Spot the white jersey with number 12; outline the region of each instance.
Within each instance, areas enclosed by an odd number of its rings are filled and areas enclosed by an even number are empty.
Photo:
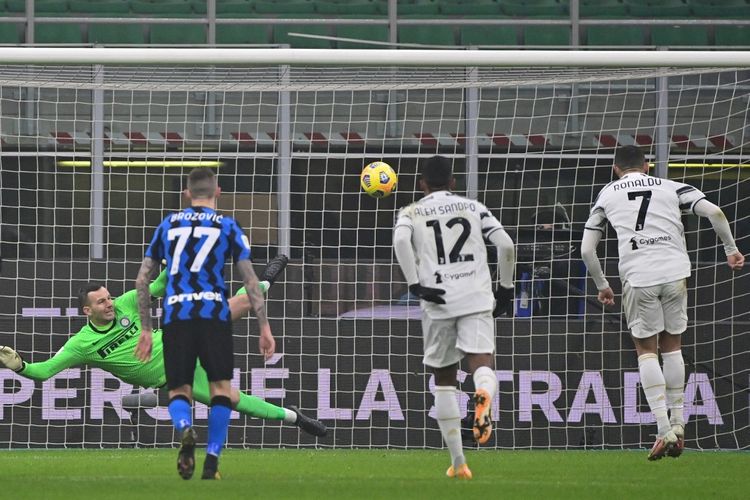
[[[481,202],[456,195],[447,191],[437,191],[400,210],[395,227],[405,226],[411,229],[412,234],[411,241],[416,255],[419,280],[422,286],[445,289],[445,305],[423,302],[423,309],[431,318],[440,319],[461,316],[483,311],[491,311],[494,306],[490,272],[488,267],[485,240],[492,232],[503,229],[502,225]]]

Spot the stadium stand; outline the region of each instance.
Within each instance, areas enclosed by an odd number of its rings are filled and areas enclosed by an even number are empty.
[[[704,46],[708,45],[708,29],[704,26],[660,26],[652,29],[652,43],[657,46],[669,46],[673,47],[680,46]]]
[[[37,26],[35,33],[35,42],[39,44],[81,44],[84,42],[82,28],[79,23],[56,23],[52,24],[45,24]]]
[[[94,23],[89,25],[88,34],[88,43],[92,44],[111,45],[119,44],[140,45],[146,43],[143,25],[139,24],[98,24]]]
[[[483,26],[462,26],[460,29],[460,44],[470,46],[480,45],[491,46],[514,46],[519,44],[517,31],[515,26]]]
[[[720,28],[715,30],[715,45],[720,46],[750,46],[750,26],[723,26]]]
[[[618,25],[610,26],[597,25],[587,27],[586,31],[587,35],[586,45],[591,46],[640,46],[646,43],[645,31],[643,27],[639,26]]]
[[[342,25],[340,24],[336,26],[336,36],[339,38],[344,38],[368,40],[379,42],[389,42],[389,33],[387,25]],[[376,48],[381,47],[376,45],[369,45],[360,43],[343,41],[337,41],[337,48]]]
[[[419,24],[400,25],[398,38],[403,43],[417,43],[440,46],[462,44],[486,47],[523,45],[534,46],[567,46],[570,42],[571,26],[545,24],[550,20],[563,21],[570,15],[569,0],[406,0],[397,4],[397,18],[425,20]],[[207,6],[205,0],[36,0],[36,42],[50,44],[136,44],[167,40],[172,44],[198,44],[207,42],[205,20]],[[695,19],[750,19],[750,2],[742,0],[579,0],[579,16],[583,19],[635,19],[641,21],[633,26],[624,24],[581,26],[581,44],[589,46],[632,46],[655,45],[668,47],[723,46],[741,47],[749,44],[743,26],[695,24]],[[262,18],[268,24],[238,25],[217,23],[217,44],[288,44],[301,48],[361,48],[360,44],[287,36],[290,31],[314,35],[338,35],[347,38],[358,38],[388,41],[387,24],[347,25],[342,22],[349,18],[386,18],[389,3],[385,0],[284,0],[216,0],[216,16],[220,19]],[[195,24],[181,24],[185,30],[175,30],[157,27],[162,33],[149,34],[155,27],[146,27],[142,32],[132,26],[121,28],[112,23],[110,33],[103,27],[94,27],[96,17],[129,17],[136,19],[143,17],[195,18]],[[25,42],[24,25],[20,19],[14,28],[6,25],[0,34],[0,43],[12,44]],[[540,24],[521,27],[492,24],[461,24],[465,20],[510,20],[518,18],[538,20]],[[13,17],[24,14],[26,0],[0,0],[0,14]],[[284,23],[283,18],[305,19],[326,18],[332,20],[331,25]],[[648,19],[675,19],[674,25],[650,25]],[[44,22],[50,16],[76,18],[69,23]],[[456,24],[430,24],[431,20],[456,19]]]
[[[289,33],[297,33],[309,35],[324,36],[330,36],[329,26],[323,25],[312,25],[284,24],[282,23],[273,25],[273,43],[280,44],[288,44],[294,48],[333,48],[333,43],[331,40],[312,38],[308,38],[291,35]]]
[[[568,26],[559,26],[555,25],[542,27],[534,26],[525,26],[523,30],[524,44],[531,46],[563,46],[571,44],[571,28]]]
[[[12,23],[0,23],[0,44],[17,44],[21,42],[21,35],[19,29],[19,25]]]
[[[413,43],[428,45],[455,45],[456,43],[454,30],[453,26],[447,26],[443,25],[437,26],[411,25],[400,26],[398,36],[400,43]]]
[[[154,24],[150,26],[150,43],[156,45],[173,45],[177,44],[186,45],[200,45],[206,43],[206,31],[204,26],[200,25],[161,24],[160,24]]]
[[[227,44],[235,45],[250,44],[267,44],[269,40],[268,27],[264,25],[254,25],[250,26],[242,25],[218,25],[216,29],[216,44]]]
[[[98,16],[116,17],[130,13],[130,6],[127,2],[115,0],[108,1],[76,0],[70,0],[68,4],[69,13],[78,15],[82,14],[86,14]]]
[[[165,17],[167,16],[180,17],[187,15],[193,15],[194,13],[191,3],[181,0],[172,1],[152,2],[144,0],[131,0],[130,5],[131,9],[134,14]]]

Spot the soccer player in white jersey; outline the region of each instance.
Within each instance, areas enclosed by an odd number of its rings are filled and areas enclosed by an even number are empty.
[[[681,335],[687,328],[687,299],[686,278],[690,276],[691,266],[687,252],[681,215],[690,213],[708,218],[724,246],[728,265],[734,270],[742,269],[745,257],[737,249],[727,220],[721,209],[707,200],[702,192],[692,186],[647,175],[648,165],[642,151],[634,146],[624,146],[616,150],[614,172],[619,178],[603,188],[597,197],[586,225],[581,247],[582,257],[597,287],[599,301],[606,305],[614,305],[614,296],[596,255],[596,249],[608,220],[616,231],[618,240],[619,270],[623,293],[623,307],[638,357],[641,384],[658,428],[657,438],[648,456],[648,460],[657,460],[665,456],[678,457],[684,449],[684,428],[683,409],[685,370],[681,349]],[[659,364],[657,350],[662,354],[663,368]]]
[[[475,385],[474,438],[480,444],[487,443],[492,433],[491,405],[498,388],[494,370],[495,328],[493,313],[510,312],[514,292],[513,277],[515,262],[513,242],[500,223],[481,202],[459,196],[451,192],[455,185],[450,160],[436,155],[423,164],[420,186],[426,197],[400,210],[395,227],[393,240],[394,250],[411,292],[421,299],[424,364],[432,369],[435,379],[435,406],[439,428],[453,461],[446,474],[450,478],[471,479],[472,475],[463,453],[460,426],[460,411],[456,397],[457,364],[465,357]],[[500,285],[494,293],[487,258],[485,239],[497,245]]]

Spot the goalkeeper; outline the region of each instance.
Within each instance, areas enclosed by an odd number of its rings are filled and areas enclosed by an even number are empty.
[[[88,323],[69,339],[53,357],[44,362],[25,363],[15,350],[6,346],[0,347],[0,367],[10,368],[22,376],[43,382],[63,370],[74,366],[87,365],[105,370],[127,383],[144,387],[159,388],[166,384],[165,368],[162,352],[163,347],[161,330],[153,330],[153,354],[148,362],[142,363],[133,355],[140,332],[140,323],[136,290],[131,290],[113,300],[106,288],[97,283],[90,283],[80,289],[78,297],[81,310],[88,318]],[[324,424],[303,414],[295,407],[283,408],[232,388],[231,401],[233,408],[242,414],[263,419],[282,420],[286,423],[295,425],[314,436],[324,436],[328,431]],[[280,255],[269,262],[260,278],[261,290],[265,293],[285,267],[288,260],[286,256]],[[210,404],[209,386],[205,370],[198,363],[196,367],[193,388],[195,400],[205,404]],[[229,301],[232,319],[238,319],[250,310],[250,302],[243,287]],[[163,297],[166,289],[166,269],[149,286],[152,297]],[[274,354],[275,342],[270,334],[259,339],[260,351],[267,359]]]

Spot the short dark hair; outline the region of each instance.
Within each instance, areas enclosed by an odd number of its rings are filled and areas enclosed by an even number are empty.
[[[215,192],[217,184],[216,182],[215,173],[210,169],[206,167],[197,167],[190,172],[188,176],[188,190],[193,198],[211,198]]]
[[[88,294],[103,288],[103,285],[97,282],[89,282],[79,288],[77,296],[79,304],[79,310],[82,314],[83,307],[89,305]]]
[[[451,162],[447,157],[437,155],[427,159],[423,164],[421,173],[422,179],[430,189],[436,189],[449,188],[453,175]]]
[[[622,170],[625,170],[641,168],[645,162],[645,154],[641,149],[633,145],[621,146],[616,150],[614,162],[616,166]]]

